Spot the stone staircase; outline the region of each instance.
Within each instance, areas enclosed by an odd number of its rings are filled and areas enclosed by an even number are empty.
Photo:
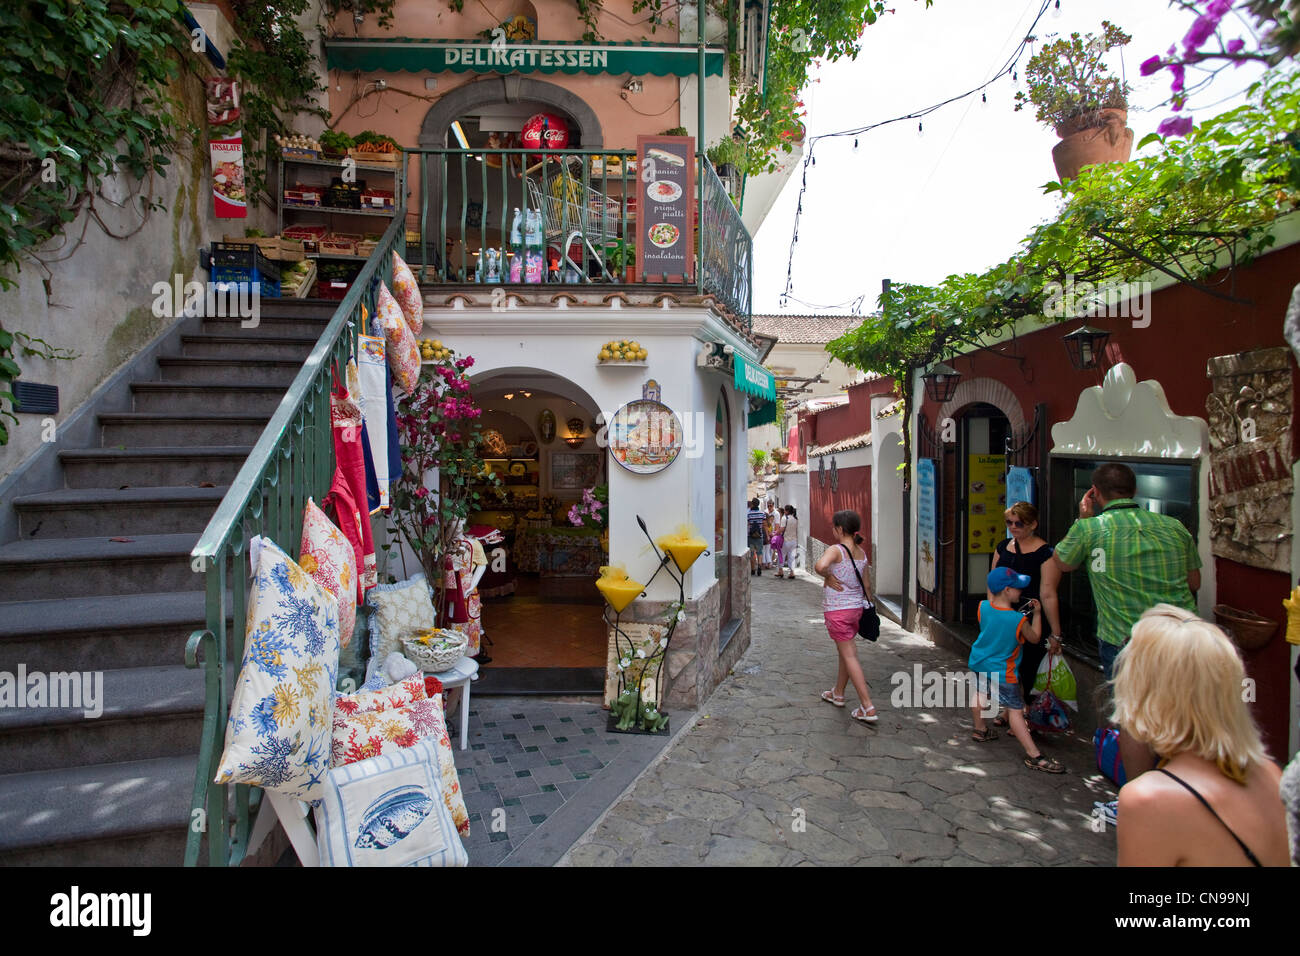
[[[81,710],[0,706],[0,865],[179,865],[183,859],[203,713],[202,671],[183,667],[184,646],[191,631],[204,626],[204,577],[191,571],[189,554],[328,320],[336,302],[263,299],[260,326],[244,330],[238,318],[189,320],[199,332],[180,336],[180,354],[163,354],[131,384],[132,410],[98,413],[97,447],[59,450],[63,486],[0,504],[16,509],[20,539],[0,546],[0,682],[6,673],[101,672],[103,715],[91,720]]]

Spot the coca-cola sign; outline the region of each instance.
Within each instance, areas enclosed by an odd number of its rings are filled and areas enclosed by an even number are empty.
[[[557,115],[546,113],[538,113],[527,119],[521,131],[521,144],[523,148],[534,149],[548,148],[555,149],[563,149],[568,146],[570,138],[569,126],[565,119]]]

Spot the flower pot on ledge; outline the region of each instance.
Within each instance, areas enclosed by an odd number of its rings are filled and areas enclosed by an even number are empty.
[[[1127,109],[1104,109],[1096,116],[1091,116],[1057,126],[1056,131],[1063,139],[1051,150],[1058,177],[1063,180],[1076,178],[1083,167],[1100,163],[1127,162],[1131,156],[1134,138],[1133,130],[1127,127]]]

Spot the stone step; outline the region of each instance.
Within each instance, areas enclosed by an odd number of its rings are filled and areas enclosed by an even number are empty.
[[[268,316],[264,311],[255,330],[259,334],[266,336],[307,337],[317,341],[330,320],[328,315],[323,318],[315,318],[308,316]],[[205,333],[228,335],[234,335],[253,330],[243,328],[241,319],[233,317],[229,318],[212,317],[202,319],[201,331]]]
[[[173,446],[63,450],[59,454],[63,466],[66,483],[69,488],[82,488],[166,485],[194,485],[205,481],[220,485],[230,485],[254,447],[249,445],[184,447]]]
[[[190,806],[197,767],[195,755],[120,762],[104,762],[75,768],[0,775],[0,865],[91,866],[180,866],[191,820]]]
[[[191,632],[206,627],[206,594],[201,589],[166,593],[115,594],[0,603],[0,669],[13,673],[20,662],[30,669],[57,671],[183,664],[185,645]],[[234,605],[227,603],[228,615]]]
[[[301,364],[316,344],[316,338],[259,335],[255,330],[248,330],[242,333],[184,335],[181,339],[181,349],[184,356],[228,359],[291,360]]]
[[[286,393],[286,387],[277,385],[242,385],[236,384],[216,385],[188,382],[136,382],[130,386],[133,396],[134,410],[140,412],[169,412],[263,414],[270,416],[278,406]]]
[[[94,764],[107,755],[126,761],[193,755],[201,737],[204,700],[203,669],[187,669],[183,664],[93,671],[37,671],[29,664],[21,672],[16,668],[10,672],[24,679],[16,684],[20,698],[25,684],[30,694],[35,674],[43,676],[46,694],[44,706],[0,708],[0,766],[12,773],[47,771]],[[53,704],[73,704],[56,708]]]
[[[278,385],[287,388],[301,369],[302,360],[263,359],[257,358],[242,359],[182,356],[164,356],[157,359],[161,374],[161,380],[224,384]]]
[[[97,416],[102,428],[102,444],[103,448],[124,447],[155,447],[161,445],[182,445],[188,442],[201,446],[222,445],[255,445],[270,419],[269,415],[244,415],[233,413],[202,415],[191,413],[119,412]]]
[[[22,540],[0,545],[0,580],[5,582],[6,594],[36,600],[97,595],[156,593],[162,591],[192,591],[204,588],[204,577],[191,569],[190,553],[199,538],[199,532],[153,535],[123,535],[124,541],[112,541],[106,537],[37,539]]]
[[[20,536],[47,539],[66,537],[124,536],[186,532],[201,533],[229,488],[225,486],[203,487],[170,487],[66,489],[15,498],[12,503],[18,514]]]

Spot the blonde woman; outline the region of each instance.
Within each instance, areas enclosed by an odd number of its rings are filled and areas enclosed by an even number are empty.
[[[1242,695],[1244,668],[1236,648],[1219,628],[1176,606],[1162,603],[1143,614],[1115,662],[1113,722],[1161,756],[1157,769],[1132,779],[1119,793],[1118,864],[1122,866],[1285,866],[1289,863],[1285,814],[1279,794],[1280,769],[1268,757]]]

